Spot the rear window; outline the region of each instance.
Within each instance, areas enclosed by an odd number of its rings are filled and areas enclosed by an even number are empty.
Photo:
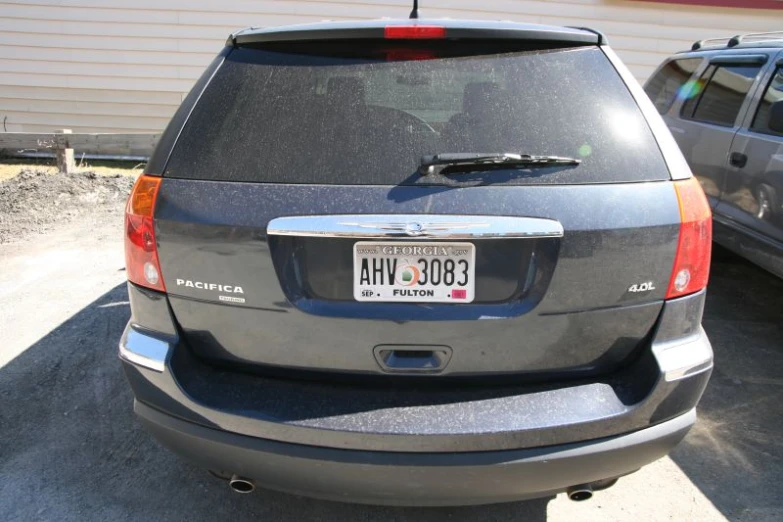
[[[242,182],[388,185],[413,184],[570,184],[638,181],[669,179],[668,171],[647,123],[617,72],[599,48],[528,50],[462,56],[456,43],[442,50],[424,48],[374,47],[364,41],[333,50],[330,42],[307,42],[308,49],[240,48],[230,53],[195,107],[173,151],[164,174],[171,177]],[[583,160],[580,165],[422,176],[417,173],[422,155],[471,152],[569,156]]]

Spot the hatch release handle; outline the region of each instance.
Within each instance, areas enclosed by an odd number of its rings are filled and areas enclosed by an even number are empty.
[[[450,361],[452,354],[452,350],[449,346],[441,345],[379,345],[374,347],[373,351],[376,360],[384,372],[420,374],[425,373],[439,373],[443,371]]]

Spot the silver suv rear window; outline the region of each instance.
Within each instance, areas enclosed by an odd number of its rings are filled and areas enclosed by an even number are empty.
[[[329,44],[307,43],[315,50],[290,52],[266,48],[238,48],[229,54],[196,105],[170,157],[164,175],[183,178],[243,182],[380,185],[441,184],[570,184],[628,182],[670,179],[668,170],[646,121],[617,72],[599,48],[589,47],[459,55],[423,48],[388,48],[365,53],[328,52]],[[583,160],[580,165],[463,172],[447,176],[422,176],[417,172],[422,155],[471,152],[569,156]]]

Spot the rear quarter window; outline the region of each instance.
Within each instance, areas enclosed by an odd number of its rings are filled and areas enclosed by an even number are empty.
[[[766,89],[762,98],[751,126],[751,130],[761,133],[779,136],[783,136],[783,133],[774,130],[769,126],[770,110],[774,103],[783,102],[783,67],[778,67],[775,74]]]
[[[676,99],[686,99],[694,83],[689,80],[702,62],[703,58],[686,58],[673,60],[664,65],[646,84],[645,90],[660,114],[666,114]]]
[[[712,124],[730,127],[734,125],[746,96],[750,90],[761,69],[761,65],[710,65],[704,72],[694,90],[695,95],[684,104],[680,114],[685,118]]]
[[[309,53],[240,47],[229,54],[196,105],[172,153],[164,175],[191,179],[275,183],[402,185],[421,184],[563,184],[624,182],[669,179],[669,173],[648,125],[617,72],[599,48],[554,49],[440,57],[425,50],[391,49],[384,59],[328,52],[329,44],[316,42]],[[449,176],[420,176],[417,172],[421,156],[446,152],[508,152],[582,158],[582,165],[471,173]]]

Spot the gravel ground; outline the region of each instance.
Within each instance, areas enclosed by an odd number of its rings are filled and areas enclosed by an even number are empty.
[[[24,170],[14,178],[0,182],[0,244],[22,240],[28,236],[48,230],[55,224],[67,223],[86,215],[93,219],[112,219],[121,215],[124,203],[135,179],[121,174],[105,176],[90,172],[82,172],[69,175],[48,173],[42,170]]]
[[[320,501],[267,491],[242,496],[231,493],[226,485],[158,446],[136,422],[131,411],[132,398],[116,357],[116,345],[129,314],[123,267],[121,201],[108,199],[94,212],[74,215],[69,223],[58,222],[34,240],[0,245],[0,516],[1,521],[186,520],[347,521],[594,521],[700,521],[729,520],[761,522],[783,520],[783,498],[776,486],[783,478],[783,403],[780,399],[783,370],[783,282],[730,253],[716,249],[704,324],[715,349],[717,366],[699,409],[700,423],[670,456],[642,469],[585,503],[571,503],[563,496],[529,502],[465,508],[414,509],[361,506]]]

